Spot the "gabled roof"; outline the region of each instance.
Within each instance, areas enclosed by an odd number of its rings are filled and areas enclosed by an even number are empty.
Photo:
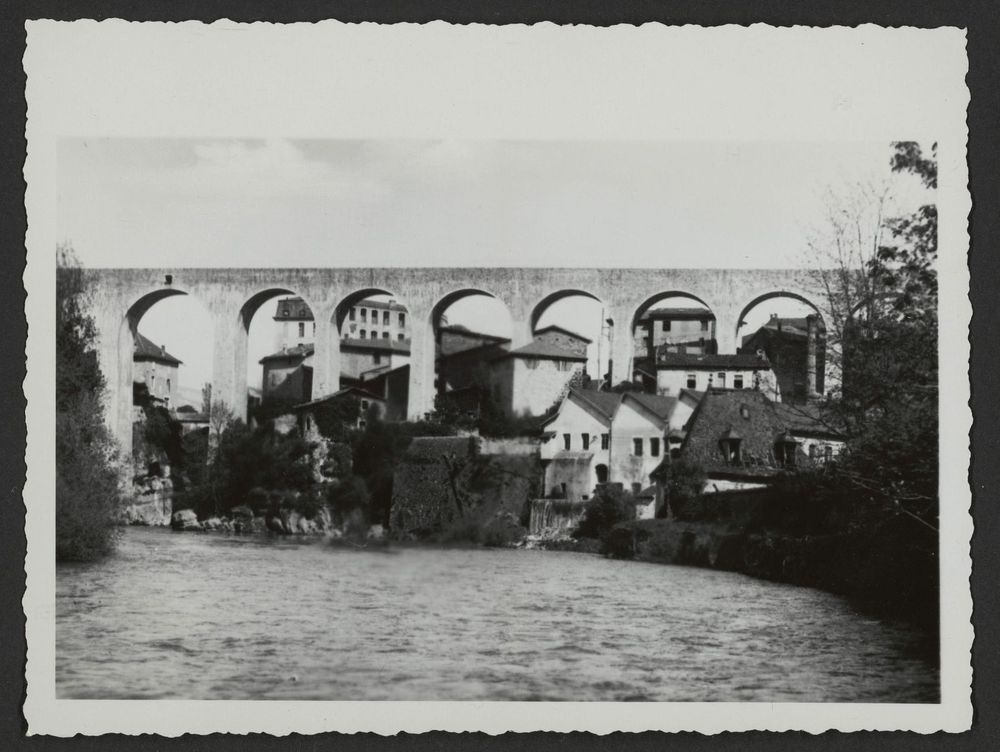
[[[263,364],[268,361],[285,359],[306,358],[314,353],[314,345],[311,343],[302,343],[265,356],[258,361]]]
[[[844,432],[837,417],[824,409],[821,405],[813,404],[776,403],[775,408],[783,422],[793,435],[803,435],[820,436],[835,439],[843,439]]]
[[[593,340],[578,333],[553,324],[535,330],[534,334],[537,335],[550,331],[556,331],[570,336],[582,342],[591,343]]]
[[[643,313],[639,320],[642,321],[653,319],[690,320],[707,319],[714,320],[716,315],[708,308],[688,307],[668,308],[662,307],[660,308],[652,308]]]
[[[170,365],[180,365],[182,361],[167,352],[165,348],[157,345],[140,333],[136,332],[135,339],[134,360],[151,360]]]
[[[707,391],[690,419],[688,431],[681,448],[681,456],[700,464],[711,477],[769,478],[781,472],[774,458],[775,445],[787,429],[774,404],[763,393],[751,390],[720,390],[712,389]],[[740,439],[741,463],[734,465],[725,461],[718,442],[726,439]],[[799,450],[798,454],[801,465],[809,465],[809,459]]]
[[[390,352],[400,354],[409,354],[411,350],[409,338],[401,341],[386,338],[374,339],[367,339],[343,338],[340,342],[341,350],[367,351],[374,352]]]
[[[623,396],[623,400],[631,399],[637,402],[648,411],[654,415],[660,420],[666,422],[670,417],[677,404],[678,400],[676,397],[657,395],[640,392],[626,392]]]
[[[554,360],[567,360],[583,362],[587,362],[587,356],[574,353],[550,343],[536,340],[520,348],[498,354],[495,359],[500,359],[509,357]]]
[[[766,357],[760,357],[755,354],[682,354],[665,351],[662,346],[657,350],[656,363],[657,369],[741,369],[745,370],[754,369],[770,369],[771,365]]]
[[[618,407],[623,395],[619,393],[598,391],[571,387],[568,391],[559,408],[555,414],[543,422],[543,426],[550,424],[558,418],[562,411],[562,407],[568,399],[573,399],[594,412],[609,425]]]
[[[308,402],[299,404],[292,407],[292,411],[298,411],[306,409],[353,394],[363,398],[382,401],[383,398],[373,394],[359,387],[350,386],[339,390],[331,394],[315,399]]]

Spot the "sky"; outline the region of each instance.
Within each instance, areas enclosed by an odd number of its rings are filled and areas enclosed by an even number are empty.
[[[807,265],[806,238],[823,220],[829,190],[864,182],[890,185],[899,214],[927,200],[916,179],[890,173],[888,143],[800,143],[175,139],[64,139],[58,151],[58,237],[72,245],[81,263],[89,267],[448,266],[538,266],[784,268]],[[211,343],[189,333],[211,331],[205,311],[191,298],[177,296],[156,304],[140,323],[139,330],[183,360],[181,386],[193,388],[210,379]],[[569,300],[548,312],[540,324],[600,326],[590,303]],[[474,299],[450,312],[449,319],[480,329],[503,327],[506,320]],[[271,320],[272,304],[261,306],[251,330],[249,361],[259,382],[256,361],[273,346],[274,334],[256,320]],[[772,301],[760,319],[772,312],[801,315]]]

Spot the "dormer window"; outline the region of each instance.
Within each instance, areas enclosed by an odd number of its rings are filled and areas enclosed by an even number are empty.
[[[796,456],[798,444],[797,440],[788,431],[784,431],[776,440],[774,449],[776,461],[780,466],[787,467],[794,467],[796,463]]]
[[[719,445],[724,461],[728,464],[740,464],[742,459],[741,450],[742,438],[730,427],[720,436]]]
[[[749,407],[745,404],[741,404],[739,409],[741,417],[746,420],[750,420],[750,414]]]

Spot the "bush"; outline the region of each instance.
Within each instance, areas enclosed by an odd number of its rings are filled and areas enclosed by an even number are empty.
[[[124,503],[115,464],[117,457],[116,446],[104,422],[101,400],[105,382],[99,367],[95,347],[96,327],[92,318],[84,313],[85,293],[82,271],[68,246],[57,249],[56,291],[56,387],[55,396],[56,418],[55,434],[56,492],[56,556],[58,560],[81,561],[95,560],[113,552],[117,536],[117,526]]]
[[[622,522],[627,522],[634,518],[634,506],[631,495],[614,486],[602,488],[589,503],[579,524],[573,533],[573,537],[580,538],[593,538],[603,540],[607,537],[613,527]]]
[[[118,534],[117,527],[124,502],[119,490],[118,477],[111,463],[113,443],[103,423],[99,404],[93,396],[79,395],[71,408],[57,412],[56,428],[56,558],[65,561],[89,561],[101,558],[113,552]]]

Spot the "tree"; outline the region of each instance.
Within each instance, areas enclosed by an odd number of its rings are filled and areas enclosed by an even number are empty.
[[[119,484],[117,448],[104,422],[102,399],[105,382],[99,366],[95,348],[96,328],[92,318],[85,313],[86,292],[82,270],[69,246],[57,248],[56,301],[56,455],[56,555],[58,560],[87,561],[104,557],[114,550],[117,533],[116,528],[124,502]]]
[[[930,202],[905,215],[886,217],[887,191],[856,191],[851,202],[831,208],[826,246],[819,246],[829,263],[816,271],[825,287],[829,317],[828,336],[839,367],[839,386],[828,407],[846,433],[847,447],[837,467],[838,477],[860,497],[889,510],[901,511],[933,526],[937,511],[938,447],[937,279],[935,265],[937,254],[937,208]],[[894,143],[890,163],[891,169],[917,174],[927,189],[936,187],[935,147],[927,159],[917,143]]]

